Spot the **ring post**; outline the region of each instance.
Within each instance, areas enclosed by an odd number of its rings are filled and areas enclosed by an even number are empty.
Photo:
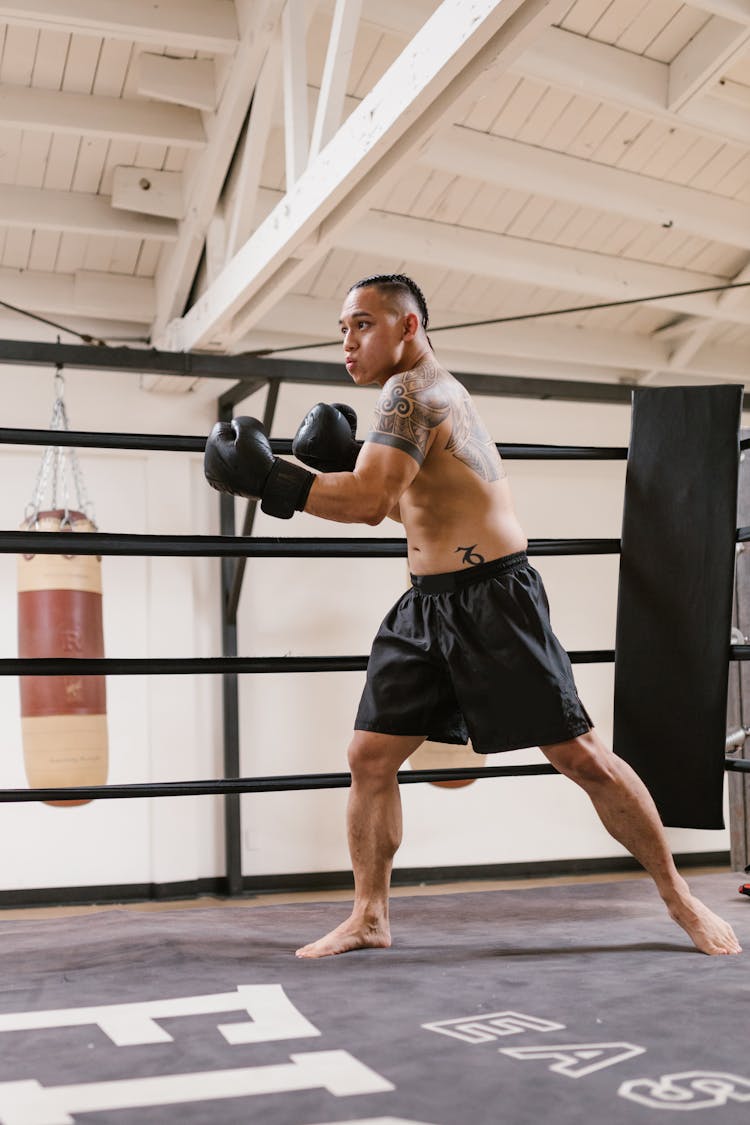
[[[651,792],[665,825],[707,829],[723,829],[723,790],[729,654],[737,516],[739,434],[743,389],[740,385],[709,387],[638,388],[634,391],[631,433],[625,488],[615,654],[614,751],[634,768]]]

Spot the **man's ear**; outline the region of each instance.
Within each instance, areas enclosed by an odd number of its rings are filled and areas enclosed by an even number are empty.
[[[418,317],[414,312],[409,312],[404,315],[404,320],[403,335],[405,340],[411,340],[415,338],[418,332],[420,322]]]

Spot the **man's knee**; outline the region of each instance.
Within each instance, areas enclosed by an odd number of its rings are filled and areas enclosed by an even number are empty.
[[[360,779],[380,780],[385,781],[393,778],[402,764],[419,745],[421,740],[380,734],[375,732],[355,730],[347,754],[349,767],[353,777]]]
[[[617,761],[614,755],[593,732],[593,730],[567,742],[541,747],[542,751],[551,763],[558,771],[585,788],[614,782],[618,776]]]

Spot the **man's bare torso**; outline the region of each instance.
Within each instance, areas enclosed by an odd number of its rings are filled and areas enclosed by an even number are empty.
[[[391,445],[414,457],[422,467],[401,497],[398,514],[406,533],[411,573],[429,574],[457,570],[525,549],[527,540],[516,516],[503,463],[465,388],[430,356],[409,371],[391,376],[383,388],[368,441]]]

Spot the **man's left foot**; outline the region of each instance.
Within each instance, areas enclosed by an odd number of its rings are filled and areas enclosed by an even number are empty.
[[[674,921],[684,929],[698,950],[709,955],[730,955],[742,953],[742,948],[731,926],[692,895],[676,904],[668,907],[670,915]]]

